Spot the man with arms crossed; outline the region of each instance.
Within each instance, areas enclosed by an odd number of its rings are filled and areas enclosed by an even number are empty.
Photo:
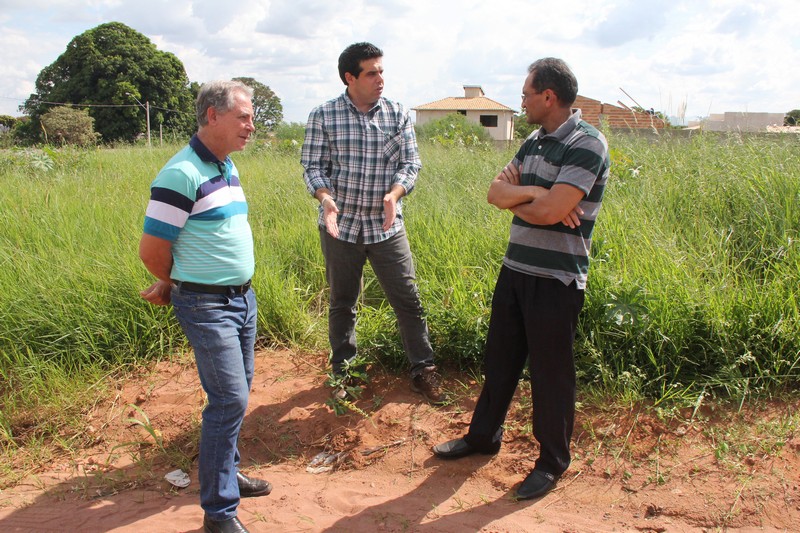
[[[382,97],[384,83],[382,51],[370,43],[356,43],[345,49],[339,57],[339,75],[347,89],[342,95],[315,108],[309,115],[301,157],[307,189],[320,202],[318,222],[327,280],[330,287],[329,330],[333,376],[343,376],[347,365],[356,355],[356,310],[364,264],[368,259],[397,317],[405,352],[411,364],[411,389],[433,404],[444,403],[427,327],[415,280],[415,269],[403,222],[401,198],[412,191],[421,165],[413,127],[408,112],[403,106]],[[340,400],[348,398],[345,388],[334,391],[334,397]]]
[[[496,454],[500,448],[505,418],[526,361],[530,366],[533,412],[533,433],[540,446],[540,454],[532,471],[517,490],[516,497],[522,499],[538,498],[550,491],[571,462],[569,447],[574,421],[576,381],[573,346],[578,317],[583,304],[588,270],[592,230],[600,207],[609,169],[607,142],[601,133],[581,119],[581,111],[570,109],[577,96],[577,81],[566,63],[556,58],[544,58],[533,63],[523,86],[522,103],[528,123],[542,125],[523,144],[515,157],[495,178],[489,187],[488,202],[501,209],[509,209],[514,215],[508,245],[494,293],[485,353],[485,379],[468,432],[464,437],[434,446],[433,451],[439,457],[453,459],[477,453]]]
[[[200,380],[209,400],[202,414],[199,463],[200,499],[204,512],[204,531],[210,533],[230,533],[247,531],[236,515],[241,497],[268,495],[272,488],[269,482],[248,477],[239,471],[238,436],[247,405],[253,376],[257,305],[250,281],[254,271],[253,239],[247,217],[248,209],[237,170],[228,154],[243,149],[253,131],[252,90],[239,82],[215,81],[202,85],[196,103],[199,129],[187,145],[165,165],[152,183],[139,253],[145,266],[159,280],[140,294],[144,299],[156,305],[172,304],[177,318],[194,351]]]

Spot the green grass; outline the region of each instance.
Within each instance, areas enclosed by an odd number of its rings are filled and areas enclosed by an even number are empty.
[[[594,259],[576,345],[579,375],[584,386],[628,398],[692,401],[704,391],[737,397],[756,392],[792,389],[800,380],[800,329],[797,300],[800,283],[800,143],[797,137],[715,136],[644,138],[611,134],[613,169],[594,240]],[[8,448],[57,431],[52,426],[85,408],[86,386],[119,369],[169,356],[186,345],[170,309],[148,306],[137,294],[153,280],[138,261],[137,250],[150,181],[179,146],[83,151],[0,151],[0,341],[0,446]],[[405,202],[405,215],[435,352],[449,367],[474,372],[479,366],[495,279],[506,244],[510,215],[486,204],[486,192],[489,182],[514,151],[422,145],[423,169],[415,191]],[[257,266],[254,283],[260,303],[259,331],[262,342],[312,349],[325,349],[327,292],[316,224],[316,204],[305,190],[296,147],[286,144],[277,149],[256,145],[234,156],[245,184],[255,241]],[[392,312],[368,268],[358,330],[362,354],[390,369],[406,366]]]

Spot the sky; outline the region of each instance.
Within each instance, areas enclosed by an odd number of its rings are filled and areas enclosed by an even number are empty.
[[[0,0],[0,115],[21,116],[17,108],[34,91],[36,78],[42,69],[55,61],[75,36],[106,22],[121,22],[149,38],[160,49],[180,58],[191,81],[251,77],[270,87],[281,98],[286,122],[305,122],[311,108],[339,95],[345,89],[337,73],[337,57],[349,43],[369,41],[384,50],[385,97],[413,107],[451,96],[464,96],[463,85],[481,85],[486,96],[517,111],[528,65],[539,57],[562,57],[571,67],[579,81],[579,94],[611,104],[639,105],[687,121],[727,111],[784,113],[800,107],[800,38],[795,0],[575,0],[561,4],[536,0],[238,0],[233,10],[214,0]]]

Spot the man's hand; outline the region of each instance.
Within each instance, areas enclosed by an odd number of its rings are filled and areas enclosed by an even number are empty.
[[[390,192],[384,196],[383,200],[384,212],[385,215],[384,220],[382,227],[383,231],[388,231],[391,227],[395,221],[397,212],[396,207],[396,200],[392,194]]]
[[[160,306],[169,305],[171,301],[171,283],[162,280],[158,280],[146,289],[140,292],[140,296],[151,304]]]
[[[495,179],[504,181],[512,185],[520,185],[520,172],[518,168],[511,163],[507,164],[496,177]]]
[[[337,217],[339,210],[335,202],[332,197],[327,196],[322,200],[323,214],[323,222],[325,225],[327,231],[333,238],[338,238],[339,232]]]
[[[402,196],[404,196],[406,191],[401,185],[395,184],[387,194],[386,193],[383,199],[384,213],[384,221],[382,227],[383,231],[388,231],[394,223],[397,215],[397,203]]]
[[[584,212],[579,206],[575,206],[575,207],[562,221],[563,224],[573,229],[580,225],[580,216],[584,214]]]

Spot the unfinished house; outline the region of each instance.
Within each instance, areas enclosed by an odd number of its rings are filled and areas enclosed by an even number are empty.
[[[486,128],[494,141],[509,141],[513,139],[514,128],[513,124],[515,110],[486,97],[481,86],[473,85],[464,85],[464,97],[450,97],[412,108],[416,113],[416,124],[421,125],[431,121],[440,119],[451,113],[459,113],[466,116],[468,120],[478,123]]]

